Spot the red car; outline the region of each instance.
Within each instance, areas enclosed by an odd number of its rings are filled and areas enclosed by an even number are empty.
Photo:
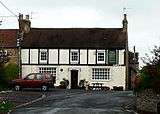
[[[23,88],[41,88],[42,91],[47,91],[50,87],[54,87],[55,79],[55,78],[52,74],[46,73],[32,73],[26,76],[26,77],[22,79],[18,79],[12,80],[11,84],[12,88],[13,86],[15,90],[18,91]]]

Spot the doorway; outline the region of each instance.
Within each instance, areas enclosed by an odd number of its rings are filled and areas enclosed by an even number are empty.
[[[78,87],[78,70],[71,70],[71,89],[77,89]]]

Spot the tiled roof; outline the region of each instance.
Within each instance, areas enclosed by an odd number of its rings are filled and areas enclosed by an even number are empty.
[[[126,45],[127,37],[126,33],[125,31],[124,33],[122,28],[32,28],[30,32],[29,33],[24,35],[24,39],[22,43],[22,47],[25,48],[122,48],[124,49]]]
[[[6,48],[15,48],[16,46],[16,42],[17,34],[18,30],[16,29],[0,29],[0,46]]]

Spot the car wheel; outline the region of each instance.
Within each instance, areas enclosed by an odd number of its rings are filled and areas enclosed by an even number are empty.
[[[15,85],[15,90],[18,91],[20,90],[20,86],[19,85]]]
[[[41,89],[43,90],[41,91],[47,91],[48,90],[48,86],[44,85],[43,85]]]

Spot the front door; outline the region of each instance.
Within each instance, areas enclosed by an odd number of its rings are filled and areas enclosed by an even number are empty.
[[[71,70],[71,89],[77,89],[78,87],[78,70]]]

